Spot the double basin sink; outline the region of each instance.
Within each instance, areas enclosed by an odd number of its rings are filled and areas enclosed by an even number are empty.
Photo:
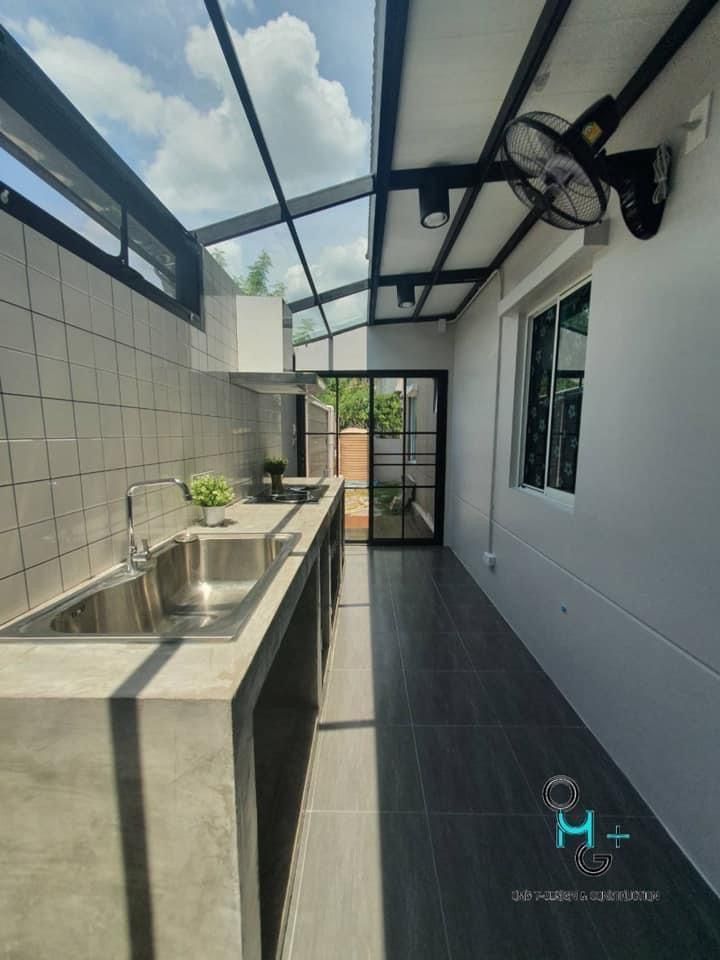
[[[242,623],[249,616],[268,584],[299,539],[298,533],[215,538],[205,537],[174,541],[154,554],[148,568],[139,573],[113,573],[51,607],[0,630],[0,642],[73,641],[91,642],[100,641],[149,642],[168,641],[228,641],[236,636]]]

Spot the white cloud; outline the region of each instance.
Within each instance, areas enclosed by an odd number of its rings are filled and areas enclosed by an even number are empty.
[[[367,276],[368,266],[366,258],[367,236],[359,236],[348,243],[324,246],[310,264],[311,270],[317,289],[321,292],[353,282]],[[289,299],[293,299],[292,291],[295,272],[302,269],[298,265],[286,273],[286,283]]]
[[[118,125],[111,141],[122,150],[122,127],[141,139],[148,157],[139,173],[166,204],[192,227],[207,217],[221,217],[264,205],[274,200],[243,111],[211,26],[190,28],[186,37],[185,60],[195,79],[205,81],[216,96],[213,105],[201,108],[181,93],[172,96],[160,91],[147,75],[109,50],[84,39],[60,34],[38,19],[29,19],[24,32],[33,57],[88,118],[103,131]],[[292,196],[359,175],[367,169],[368,125],[353,114],[342,84],[321,77],[316,39],[306,22],[288,14],[241,34],[231,33],[286,194]]]

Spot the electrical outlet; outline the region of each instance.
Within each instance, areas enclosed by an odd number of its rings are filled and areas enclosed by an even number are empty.
[[[486,566],[491,569],[495,568],[496,564],[496,557],[495,553],[491,552],[483,552],[483,560]]]
[[[712,93],[708,93],[693,109],[688,117],[685,147],[685,154],[689,153],[706,140],[708,133]]]

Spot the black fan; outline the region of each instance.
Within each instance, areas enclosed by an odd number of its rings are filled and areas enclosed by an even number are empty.
[[[649,239],[657,232],[663,215],[671,157],[670,149],[665,143],[655,148],[605,155],[604,145],[617,128],[620,119],[614,98],[606,95],[590,107],[572,124],[553,114],[536,111],[516,117],[505,127],[500,153],[503,172],[514,193],[543,220],[562,229],[574,229],[600,222],[606,210],[611,186],[617,190],[625,223],[631,232],[640,239]]]

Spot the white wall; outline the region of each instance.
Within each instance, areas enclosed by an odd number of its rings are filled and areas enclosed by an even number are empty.
[[[449,479],[449,542],[708,880],[720,890],[720,837],[715,820],[720,801],[720,763],[717,742],[720,725],[720,515],[716,485],[720,466],[717,369],[720,346],[718,291],[720,224],[720,116],[715,116],[709,141],[687,157],[679,155],[683,137],[678,125],[707,90],[720,88],[720,12],[714,12],[630,115],[609,148],[647,145],[665,137],[677,148],[673,190],[659,235],[647,243],[632,239],[613,208],[609,246],[595,259],[575,507],[572,512],[512,485],[511,463],[518,341],[517,321],[505,317],[502,330],[493,537],[498,566],[492,574],[481,563],[490,540],[493,417],[497,362],[499,281],[494,279],[459,324],[455,336],[455,400],[452,404]],[[565,237],[543,229],[532,233],[505,269],[505,294]]]
[[[435,323],[421,324],[400,324],[354,330],[334,337],[331,353],[327,339],[295,348],[296,364],[298,370],[358,370],[451,369],[453,362],[453,326],[448,327],[446,334],[438,334]]]

